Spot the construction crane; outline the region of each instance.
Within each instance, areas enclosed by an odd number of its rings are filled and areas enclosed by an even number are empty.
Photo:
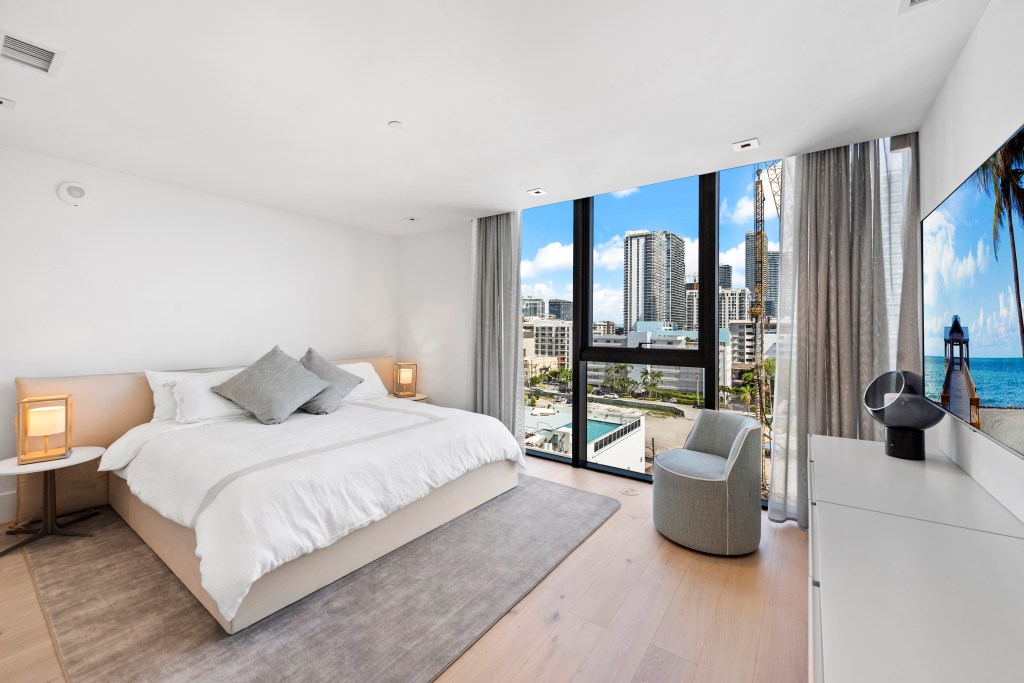
[[[764,349],[765,325],[767,314],[765,292],[767,276],[767,244],[764,222],[765,195],[761,169],[757,169],[754,187],[754,216],[755,220],[754,239],[754,284],[753,301],[749,308],[749,314],[754,330],[754,393],[753,400],[755,417],[761,425],[762,445],[762,493],[766,496],[768,489],[768,472],[764,464],[770,455],[771,423],[768,413],[769,407],[769,383],[765,367]],[[781,220],[781,162],[766,164],[766,171],[776,208]]]

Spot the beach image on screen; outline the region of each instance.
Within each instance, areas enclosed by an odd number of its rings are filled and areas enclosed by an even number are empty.
[[[987,160],[976,172],[924,220],[922,241],[923,259],[924,363],[926,395],[958,417],[1020,453],[1024,453],[1024,316],[1020,297],[1021,238],[1024,233],[1024,129],[1020,130]]]

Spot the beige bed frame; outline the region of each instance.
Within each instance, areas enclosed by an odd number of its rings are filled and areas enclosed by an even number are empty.
[[[254,583],[233,619],[226,621],[201,583],[194,531],[168,520],[133,495],[122,478],[97,471],[96,461],[60,471],[66,473],[58,482],[58,507],[61,514],[108,502],[128,524],[161,559],[230,635],[252,624],[516,486],[518,479],[518,465],[511,461],[500,461],[472,470],[387,517],[343,537],[330,546],[299,557],[270,572]],[[65,378],[16,378],[17,397],[63,393],[72,393],[75,442],[83,445],[108,446],[129,429],[152,419],[152,393],[143,373]],[[23,518],[22,510],[34,510],[38,499],[38,484],[30,474],[18,477],[19,519]],[[392,365],[391,357],[356,359],[371,362],[389,390]]]

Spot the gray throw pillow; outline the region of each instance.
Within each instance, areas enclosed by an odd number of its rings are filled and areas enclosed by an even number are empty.
[[[300,361],[302,366],[331,385],[300,407],[303,411],[315,414],[328,414],[338,409],[344,398],[362,382],[363,378],[355,374],[339,368],[310,347]]]
[[[278,345],[251,365],[218,386],[212,387],[213,391],[250,412],[263,424],[280,424],[305,403],[331,385],[302,366],[298,361],[284,353]]]

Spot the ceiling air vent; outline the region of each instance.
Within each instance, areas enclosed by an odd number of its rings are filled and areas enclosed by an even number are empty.
[[[54,63],[57,53],[41,47],[31,44],[6,34],[3,38],[3,45],[0,51],[0,57],[49,74]]]

